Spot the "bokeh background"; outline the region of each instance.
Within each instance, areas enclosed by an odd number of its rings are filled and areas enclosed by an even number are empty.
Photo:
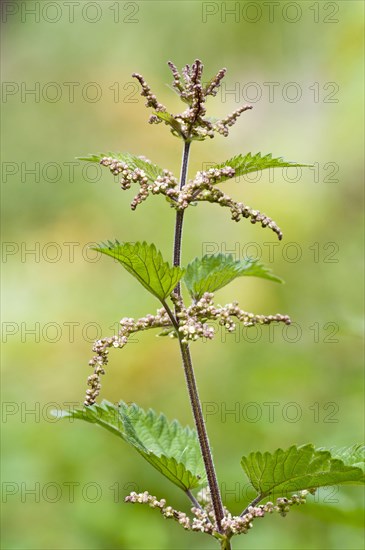
[[[259,313],[289,313],[297,325],[286,331],[243,332],[225,337],[221,332],[213,343],[195,343],[192,350],[214,456],[225,501],[236,514],[247,504],[247,482],[238,462],[243,453],[311,442],[319,446],[344,446],[363,439],[362,316],[363,38],[363,5],[361,1],[313,2],[227,2],[115,1],[83,2],[2,2],[3,123],[2,167],[3,249],[3,387],[2,548],[71,550],[215,548],[213,539],[183,531],[176,523],[162,521],[158,512],[122,503],[129,490],[146,490],[187,511],[185,498],[120,440],[94,426],[52,418],[51,410],[82,402],[93,338],[113,333],[119,318],[153,312],[158,304],[120,266],[89,251],[89,244],[107,239],[155,241],[167,259],[171,255],[174,214],[159,197],[151,198],[133,213],[128,207],[134,191],[122,192],[107,171],[83,164],[74,157],[98,151],[127,151],[143,155],[178,174],[182,144],[162,125],[148,126],[148,114],[130,73],[141,72],[172,113],[181,111],[166,63],[170,58],[180,67],[198,57],[203,60],[207,79],[224,65],[228,70],[224,88],[208,104],[210,116],[221,116],[248,102],[254,105],[253,111],[245,113],[227,137],[193,145],[190,173],[239,153],[261,152],[315,165],[315,169],[264,174],[256,181],[243,180],[224,184],[234,197],[271,215],[284,230],[284,241],[278,245],[274,234],[246,221],[234,224],[224,209],[204,204],[187,212],[183,253],[184,262],[207,251],[232,251],[238,256],[257,255],[287,282],[284,286],[257,279],[238,280],[218,294],[221,304],[236,298],[245,309]],[[283,519],[276,515],[256,523],[252,532],[233,541],[236,549],[358,549],[363,546],[361,490],[352,487],[321,490],[315,499]],[[176,342],[157,338],[151,331],[112,356],[101,394],[103,398],[137,403],[193,425]]]

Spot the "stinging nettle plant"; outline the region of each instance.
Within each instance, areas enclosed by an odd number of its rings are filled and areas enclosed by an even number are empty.
[[[281,241],[282,231],[273,219],[228,196],[218,185],[234,177],[271,168],[310,166],[259,154],[240,154],[205,171],[200,171],[191,179],[187,179],[189,155],[192,142],[214,137],[216,133],[226,136],[241,114],[253,107],[246,105],[220,120],[206,117],[206,102],[209,96],[215,96],[227,69],[222,69],[205,85],[202,80],[203,64],[197,59],[191,66],[187,65],[179,72],[173,63],[168,63],[173,75],[173,88],[187,107],[181,114],[172,115],[157,99],[142,75],[134,73],[142,88],[141,95],[146,98],[146,106],[154,110],[148,121],[152,124],[165,123],[183,143],[182,166],[179,180],[168,169],[162,169],[144,157],[125,153],[105,153],[82,158],[86,161],[99,163],[120,179],[121,189],[140,186],[131,204],[132,211],[151,195],[162,195],[176,212],[172,265],[165,261],[154,244],[111,241],[101,244],[96,250],[116,260],[152,294],[159,300],[161,306],[156,313],[138,319],[123,317],[118,334],[98,340],[93,345],[93,356],[89,363],[94,372],[89,376],[84,407],[61,413],[65,417],[77,418],[104,427],[127,442],[155,468],[185,493],[192,503],[190,516],[167,505],[165,499],[159,499],[145,491],[139,494],[132,492],[124,501],[131,503],[141,503],[160,510],[163,517],[175,520],[186,530],[206,533],[216,539],[222,549],[230,549],[232,536],[248,533],[255,519],[274,511],[284,517],[292,506],[305,503],[307,495],[322,486],[364,483],[363,447],[359,445],[336,449],[316,449],[310,444],[267,452],[253,452],[241,458],[241,466],[256,493],[251,503],[247,503],[239,517],[232,515],[223,504],[204,420],[190,352],[191,341],[214,338],[213,320],[231,333],[238,322],[248,327],[258,324],[282,323],[291,324],[288,315],[258,315],[244,311],[235,301],[223,306],[216,304],[214,293],[238,277],[254,276],[278,282],[282,281],[256,259],[235,260],[231,254],[206,255],[195,259],[185,267],[180,266],[184,216],[187,207],[206,201],[228,208],[234,221],[246,218],[272,230]],[[179,347],[196,430],[180,426],[177,420],[169,422],[166,417],[151,410],[146,412],[135,404],[128,405],[122,401],[116,406],[104,400],[100,405],[96,403],[111,348],[124,348],[131,333],[157,328],[160,335],[176,338]],[[184,299],[181,290],[181,283],[185,284],[189,295],[189,303]]]

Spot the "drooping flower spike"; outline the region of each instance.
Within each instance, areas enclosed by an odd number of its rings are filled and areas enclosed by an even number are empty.
[[[214,327],[208,324],[208,321],[215,322],[229,332],[235,331],[237,321],[248,327],[260,324],[269,324],[276,322],[290,324],[290,318],[286,315],[257,315],[241,310],[236,302],[222,306],[215,306],[213,301],[214,293],[205,293],[198,301],[194,301],[190,306],[186,307],[180,297],[172,292],[171,297],[176,307],[179,332],[184,343],[200,339],[212,339],[216,333]],[[95,341],[92,349],[95,354],[89,362],[89,366],[95,370],[88,378],[87,383],[89,387],[86,392],[84,405],[89,406],[95,403],[101,388],[100,377],[105,374],[105,367],[108,363],[110,348],[123,348],[128,342],[129,336],[134,333],[154,328],[163,328],[162,335],[167,334],[176,338],[175,330],[165,308],[160,308],[155,315],[149,314],[137,320],[126,317],[120,320],[120,328],[117,335],[100,339]]]

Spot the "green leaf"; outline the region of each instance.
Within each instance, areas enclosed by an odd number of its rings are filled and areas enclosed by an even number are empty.
[[[269,495],[280,496],[301,490],[326,486],[345,484],[357,484],[364,483],[364,475],[363,470],[352,463],[352,458],[342,450],[331,452],[327,450],[315,449],[312,443],[298,447],[292,446],[286,450],[278,449],[273,453],[254,452],[242,457],[241,465],[251,483],[258,493],[264,497]],[[343,460],[337,457],[340,455]]]
[[[124,152],[118,153],[108,152],[106,153],[99,153],[94,155],[90,155],[86,157],[76,157],[80,160],[90,162],[95,162],[99,163],[105,157],[109,157],[126,163],[130,168],[134,169],[138,168],[144,170],[145,173],[150,182],[154,182],[158,176],[163,176],[163,169],[145,159],[129,153]]]
[[[156,116],[167,124],[170,125],[176,135],[183,137],[184,135],[182,131],[181,124],[170,114],[166,112],[158,111],[154,112],[155,117]]]
[[[157,335],[157,337],[164,337],[168,336],[172,338],[176,338],[177,337],[176,332],[174,328],[164,328],[166,329],[162,329]]]
[[[157,415],[152,409],[146,412],[135,404],[129,405],[121,401],[117,407],[111,403],[104,400],[100,405],[95,404],[86,408],[67,411],[62,411],[62,416],[74,418],[97,424],[115,434],[133,447],[140,454],[156,469],[184,491],[192,489],[206,484],[205,472],[198,439],[195,431],[187,427],[182,427],[176,420],[169,422],[163,414]]]
[[[225,286],[238,277],[245,276],[254,276],[263,278],[278,282],[284,282],[280,278],[271,273],[271,271],[257,261],[249,258],[242,260],[235,260],[231,254],[226,255],[220,253],[215,255],[206,255],[201,258],[195,258],[187,267],[184,280],[191,296],[195,299],[199,299],[205,292],[213,292]]]
[[[328,450],[331,454],[332,457],[341,460],[346,464],[361,468],[365,471],[365,446],[361,444],[354,444],[354,445],[338,448],[329,448]]]
[[[168,263],[164,261],[161,254],[156,248],[154,244],[148,244],[145,242],[132,243],[128,242],[120,244],[117,240],[115,243],[109,242],[93,249],[115,259],[123,265],[126,270],[130,273],[148,290],[160,300],[163,301],[173,290],[185,271],[178,267],[171,267]]]
[[[260,152],[254,155],[249,153],[245,155],[240,154],[220,164],[214,166],[214,168],[220,169],[229,166],[235,170],[235,174],[233,177],[241,176],[245,174],[271,168],[296,167],[309,167],[313,165],[301,164],[285,161],[280,157],[276,158],[272,158],[272,154],[268,154],[263,157]],[[222,176],[217,182],[222,182],[231,179],[229,176]]]

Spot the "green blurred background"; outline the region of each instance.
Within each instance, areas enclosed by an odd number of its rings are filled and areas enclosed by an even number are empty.
[[[246,180],[224,184],[234,197],[271,215],[284,231],[284,240],[278,247],[275,234],[243,221],[234,225],[225,209],[203,204],[187,212],[183,253],[184,263],[208,250],[258,254],[288,284],[279,286],[259,279],[238,280],[218,294],[221,303],[237,298],[244,309],[261,313],[289,313],[297,325],[286,331],[244,332],[191,346],[208,426],[225,502],[237,514],[247,502],[247,483],[238,463],[243,453],[310,441],[319,446],[344,446],[363,439],[362,349],[362,253],[363,65],[363,5],[361,1],[281,3],[222,2],[3,2],[3,145],[2,149],[3,279],[8,288],[3,296],[3,390],[2,549],[152,549],[215,548],[213,539],[183,531],[176,523],[164,522],[157,512],[122,503],[129,490],[146,490],[187,511],[185,497],[119,440],[93,426],[53,419],[50,410],[83,400],[92,339],[112,333],[121,316],[140,316],[155,310],[157,303],[125,272],[110,260],[93,257],[86,246],[107,239],[154,241],[167,258],[171,255],[174,213],[156,196],[132,212],[128,207],[134,191],[122,192],[108,172],[89,168],[74,160],[77,155],[110,150],[143,154],[155,162],[178,173],[182,146],[163,125],[149,127],[144,103],[130,74],[135,71],[143,74],[159,98],[173,113],[182,110],[170,88],[171,76],[165,62],[170,59],[180,67],[198,57],[203,60],[207,79],[223,66],[228,68],[225,87],[207,104],[210,116],[222,116],[249,101],[255,108],[242,116],[228,137],[193,145],[190,172],[240,153],[261,151],[292,160],[316,164],[316,170],[275,172],[274,182],[267,173],[256,182]],[[320,490],[316,501],[292,511],[285,520],[277,515],[257,522],[250,534],[233,540],[235,549],[359,549],[363,545],[360,489]],[[176,342],[159,339],[151,332],[138,336],[140,341],[112,354],[101,396],[112,401],[132,401],[192,424]]]

